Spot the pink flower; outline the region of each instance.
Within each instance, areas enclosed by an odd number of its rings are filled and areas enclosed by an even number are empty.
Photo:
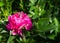
[[[22,12],[16,12],[15,14],[8,16],[8,24],[6,25],[7,29],[12,31],[12,35],[14,35],[18,34],[22,36],[22,29],[25,28],[26,30],[30,30],[32,26],[32,24],[31,20],[27,14],[21,11]]]

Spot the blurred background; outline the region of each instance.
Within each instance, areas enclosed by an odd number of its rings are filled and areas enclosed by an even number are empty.
[[[10,36],[10,31],[8,31],[6,30],[6,26],[5,25],[7,24],[8,20],[8,16],[16,12],[24,11],[24,12],[28,14],[28,15],[32,20],[33,25],[32,30],[28,31],[26,31],[26,43],[60,43],[60,0],[0,0],[0,43],[23,43],[20,38],[20,36],[16,35],[18,36]]]

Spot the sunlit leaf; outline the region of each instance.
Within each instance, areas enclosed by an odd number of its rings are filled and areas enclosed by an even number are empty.
[[[3,2],[0,2],[0,7],[1,7],[5,4]]]

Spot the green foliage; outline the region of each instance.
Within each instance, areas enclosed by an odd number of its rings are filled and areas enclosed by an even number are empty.
[[[0,2],[0,7],[1,7],[5,4],[3,2]]]
[[[19,35],[15,36],[10,35],[10,31],[7,31],[6,26],[8,20],[8,16],[15,12],[23,11],[27,13],[32,20],[33,26],[31,30],[32,31],[25,31],[27,32],[23,31],[25,32],[25,37],[26,37],[25,41],[27,41],[25,43],[59,43],[60,41],[59,42],[60,38],[60,34],[59,36],[60,32],[60,0],[0,0],[0,43],[24,43],[21,38]]]

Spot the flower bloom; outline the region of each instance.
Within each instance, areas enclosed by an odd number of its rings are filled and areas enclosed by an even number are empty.
[[[31,20],[27,14],[22,11],[21,12],[17,12],[12,15],[8,16],[8,24],[6,25],[7,29],[12,31],[12,35],[14,35],[18,34],[22,36],[22,30],[23,28],[29,31],[31,29],[32,25],[32,24]]]

